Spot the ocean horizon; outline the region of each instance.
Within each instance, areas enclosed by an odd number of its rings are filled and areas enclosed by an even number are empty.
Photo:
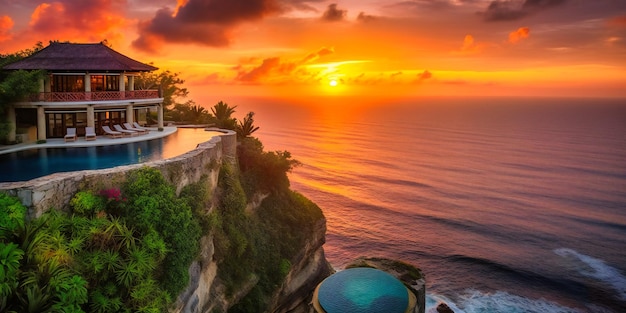
[[[423,98],[380,101],[345,97],[295,100],[241,98],[226,102],[236,106],[236,117],[254,111],[256,125],[262,127],[255,134],[264,144],[266,150],[287,150],[302,164],[290,174],[291,187],[316,202],[322,209],[327,220],[326,256],[337,270],[358,256],[386,257],[408,262],[422,269],[426,275],[428,310],[432,312],[439,302],[445,302],[457,312],[623,312],[626,307],[626,114],[626,99],[492,98]]]

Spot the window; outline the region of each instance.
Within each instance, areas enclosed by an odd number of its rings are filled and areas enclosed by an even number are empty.
[[[84,92],[84,76],[78,75],[53,75],[51,81],[51,92]]]
[[[106,88],[107,91],[119,91],[119,76],[105,76]]]
[[[91,75],[91,91],[119,91],[119,76],[115,75]]]
[[[104,88],[104,76],[102,75],[91,75],[91,91],[93,92],[102,91],[106,90]]]

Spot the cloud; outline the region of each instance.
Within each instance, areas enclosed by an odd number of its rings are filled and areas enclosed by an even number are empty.
[[[324,47],[313,53],[311,53],[301,60],[300,64],[302,64],[308,63],[318,59],[321,57],[334,53],[334,49],[332,47],[330,48]]]
[[[307,54],[305,57],[297,60],[283,60],[279,57],[272,57],[263,59],[259,65],[257,59],[243,59],[238,65],[233,68],[237,73],[235,81],[246,84],[271,83],[278,83],[286,81],[295,81],[307,79],[317,74],[308,72],[306,66],[323,57],[335,53],[333,48],[322,47],[315,52]]]
[[[377,18],[376,16],[365,14],[364,12],[360,12],[357,17],[357,21],[360,22],[370,22],[376,20]]]
[[[14,23],[11,17],[4,15],[6,16],[0,16],[0,42],[11,39],[13,37],[12,36],[10,32],[14,25]]]
[[[236,80],[244,82],[258,82],[263,78],[267,76],[274,70],[280,66],[280,57],[273,57],[269,58],[263,60],[262,64],[254,68],[249,71],[242,71],[237,75]]]
[[[618,44],[622,41],[623,41],[621,37],[613,36],[606,39],[605,38],[605,43],[609,46],[613,46]]]
[[[530,29],[527,27],[521,27],[514,31],[510,33],[509,34],[509,43],[515,44],[524,39],[528,38],[530,35]]]
[[[431,72],[427,70],[422,71],[424,72],[418,74],[417,76],[417,80],[419,81],[423,81],[432,78],[432,76],[433,76]]]
[[[233,32],[236,27],[242,23],[256,21],[269,16],[278,15],[291,10],[316,10],[307,3],[319,2],[322,0],[179,0],[174,10],[168,7],[160,8],[152,19],[141,21],[138,25],[139,37],[132,44],[134,48],[155,53],[163,43],[194,43],[207,46],[220,47],[228,46],[232,42]]]
[[[538,8],[543,8],[555,6],[560,5],[566,2],[566,0],[525,0],[523,4],[523,8],[531,9]]]
[[[260,19],[268,15],[282,11],[276,1],[264,0],[248,0],[245,4],[240,0],[189,0],[187,1],[178,1],[178,5],[174,11],[167,7],[158,10],[153,18],[139,23],[139,37],[132,43],[134,47],[144,51],[156,52],[160,46],[166,42],[183,43],[197,43],[209,46],[221,47],[230,44],[230,32],[234,25],[247,21],[251,21]]]
[[[322,18],[323,20],[332,22],[344,20],[347,14],[347,10],[342,10],[337,8],[337,4],[329,4],[327,10],[323,13]]]
[[[610,27],[621,28],[626,28],[626,15],[622,15],[620,16],[614,17],[610,19],[607,21],[607,25]]]
[[[316,2],[324,2],[327,0],[291,0],[290,3],[293,7],[294,9],[303,11],[307,11],[318,12],[318,10],[312,6],[307,3]]]
[[[39,3],[34,8],[27,28],[19,34],[22,39],[33,37],[38,38],[47,37],[55,39],[70,39],[74,41],[101,41],[105,39],[112,43],[120,41],[123,34],[118,30],[128,25],[124,13],[127,0],[95,0],[91,1],[75,0],[59,0],[57,1]]]
[[[558,6],[565,3],[568,0],[495,0],[489,3],[489,4],[484,12],[479,12],[483,17],[485,21],[508,21],[517,20],[546,9]]]
[[[483,51],[484,45],[476,42],[473,36],[468,34],[464,38],[463,43],[459,50],[451,52],[453,53],[451,54],[458,55],[462,55],[462,56],[478,54],[479,53]]]
[[[405,1],[400,1],[387,6],[390,7],[400,8],[404,10],[408,9],[413,10],[421,10],[426,9],[443,10],[448,9],[468,3],[471,4],[477,1],[473,0],[416,0],[407,0]]]

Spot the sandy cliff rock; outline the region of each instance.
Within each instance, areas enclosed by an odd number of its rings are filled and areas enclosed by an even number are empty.
[[[332,273],[332,268],[325,258],[323,247],[325,241],[326,225],[325,219],[321,219],[317,224],[310,238],[291,261],[292,266],[290,271],[282,284],[274,294],[267,312],[309,312],[312,292],[317,285]],[[258,281],[254,275],[241,289],[231,296],[226,296],[225,287],[218,278],[219,265],[214,259],[214,251],[213,238],[210,234],[202,238],[202,248],[200,258],[192,264],[189,271],[191,279],[187,289],[178,296],[175,309],[171,312],[181,313],[226,312],[252,289]]]

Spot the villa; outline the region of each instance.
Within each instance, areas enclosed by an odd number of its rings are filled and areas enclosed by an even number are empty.
[[[1,70],[45,70],[45,75],[39,82],[39,92],[24,100],[10,105],[8,111],[9,122],[19,128],[23,134],[16,134],[16,128],[12,129],[8,137],[9,141],[31,142],[36,140],[41,141],[50,138],[64,138],[68,128],[76,128],[77,136],[85,136],[85,127],[93,127],[97,135],[104,135],[103,126],[137,122],[145,124],[150,110],[156,110],[158,127],[163,128],[163,100],[159,90],[135,90],[135,77],[142,73],[157,70],[154,66],[137,61],[115,51],[102,43],[88,44],[51,42],[49,46],[22,60],[7,65]]]

